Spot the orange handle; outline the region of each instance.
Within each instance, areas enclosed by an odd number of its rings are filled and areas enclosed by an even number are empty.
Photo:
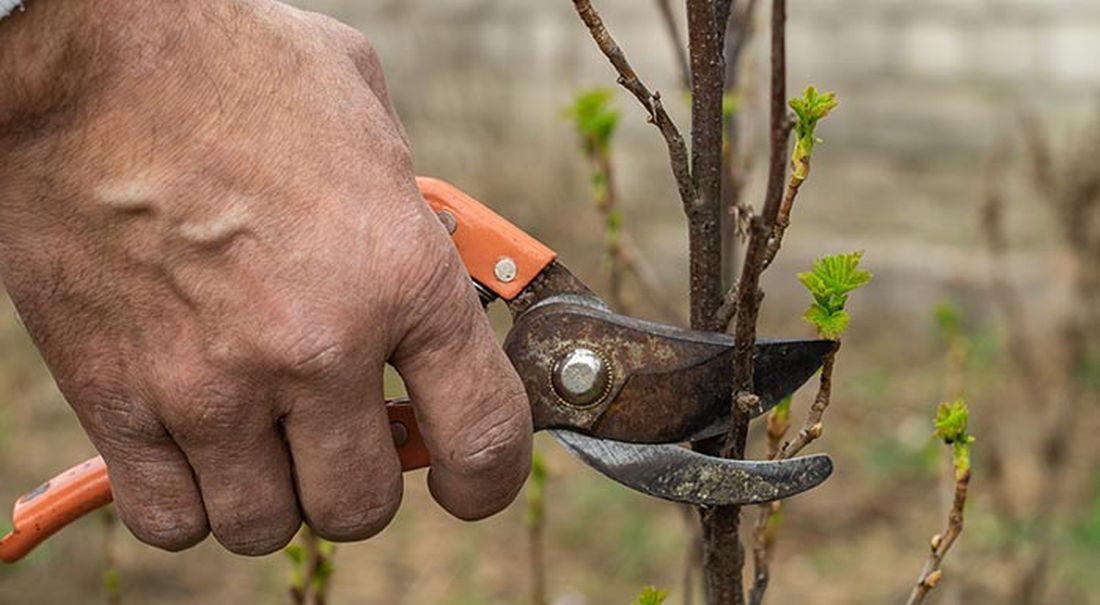
[[[480,284],[505,300],[512,300],[557,257],[555,252],[452,185],[436,179],[421,177],[417,181],[423,196],[449,230],[469,275]]]
[[[102,458],[97,456],[67,470],[19,498],[13,509],[13,530],[0,540],[0,561],[13,564],[21,559],[39,544],[64,527],[91,512],[110,503],[113,499],[106,466]],[[412,406],[406,402],[387,402],[387,410],[403,471],[411,471],[429,466],[429,455],[416,421]]]
[[[423,196],[450,232],[470,276],[484,287],[506,300],[512,300],[557,257],[554,252],[477,201],[448,183],[430,178],[417,178]],[[13,531],[0,539],[0,561],[11,563],[18,561],[37,545],[70,523],[113,500],[104,460],[96,457],[68,470],[21,497],[13,507]],[[403,471],[429,466],[429,458],[411,407],[406,403],[389,402],[387,407]]]

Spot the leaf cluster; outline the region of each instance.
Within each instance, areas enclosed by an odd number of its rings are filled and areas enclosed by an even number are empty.
[[[316,560],[307,547],[300,540],[287,545],[283,551],[285,555],[291,562],[291,587],[294,592],[304,596],[308,588],[318,595],[325,593],[327,583],[335,571],[334,558],[336,544],[316,537],[316,543],[317,555]]]
[[[632,605],[662,605],[668,597],[668,591],[659,590],[652,586],[646,586],[642,591]]]
[[[816,260],[811,271],[798,274],[799,279],[811,293],[813,301],[804,315],[805,319],[816,327],[821,337],[836,340],[846,331],[851,318],[845,309],[849,294],[870,281],[873,274],[859,268],[862,251],[828,256]]]
[[[564,115],[573,122],[574,129],[581,138],[587,153],[607,152],[621,116],[620,112],[612,107],[614,93],[608,89],[598,88],[580,92],[569,107],[564,110]]]
[[[956,476],[960,477],[969,472],[970,468],[970,444],[976,440],[968,431],[969,410],[964,400],[960,399],[954,402],[945,402],[940,404],[934,421],[935,435],[941,439],[947,445],[952,447]]]
[[[792,164],[794,168],[793,178],[805,179],[809,170],[808,163],[815,144],[822,141],[815,136],[815,130],[819,121],[827,116],[838,104],[835,92],[819,93],[815,86],[806,87],[802,97],[791,98],[788,104],[795,114],[796,118],[794,129],[796,136],[796,143],[792,157]]]

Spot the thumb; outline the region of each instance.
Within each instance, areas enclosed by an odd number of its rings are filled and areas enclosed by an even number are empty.
[[[432,285],[419,290],[414,307],[420,310],[390,359],[406,383],[431,459],[429,486],[434,498],[453,515],[466,520],[482,519],[505,508],[521,489],[530,467],[532,428],[530,409],[521,381],[493,335],[492,329],[454,248],[447,242],[448,261],[437,265],[435,276],[421,283]]]

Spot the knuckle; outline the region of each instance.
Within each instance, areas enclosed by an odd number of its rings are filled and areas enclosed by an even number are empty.
[[[205,516],[201,511],[188,507],[170,506],[154,506],[132,507],[127,506],[120,501],[119,510],[122,521],[134,536],[141,542],[172,552],[182,551],[199,543],[208,535],[209,529]]]
[[[343,542],[364,540],[378,534],[388,526],[398,511],[401,499],[400,492],[384,498],[357,502],[351,505],[338,507],[324,507],[315,513],[309,514],[309,525],[322,537],[331,541]]]
[[[347,331],[336,318],[319,317],[316,313],[311,313],[309,320],[297,320],[278,322],[263,331],[231,332],[222,335],[208,347],[206,358],[212,367],[221,368],[236,374],[253,375],[259,372],[273,372],[307,376],[326,372],[344,359],[347,348],[344,343],[350,339],[343,336]],[[302,315],[302,307],[307,306],[301,301],[284,301],[284,307],[275,315],[281,317]]]
[[[341,330],[320,324],[311,326],[293,326],[279,334],[275,334],[265,347],[268,357],[273,365],[279,372],[295,378],[307,379],[327,376],[345,365],[349,352],[349,347],[343,343],[348,339],[339,336]]]
[[[173,376],[154,383],[155,399],[161,409],[161,413],[175,438],[185,440],[196,435],[237,428],[245,420],[240,412],[244,396],[243,387],[231,378],[202,370],[182,370]]]
[[[463,438],[458,439],[449,456],[450,470],[464,477],[484,477],[499,480],[501,489],[508,491],[521,482],[528,465],[531,447],[531,421],[525,406],[507,405],[496,406],[493,411],[468,429]]]
[[[143,402],[113,392],[99,395],[89,400],[73,401],[91,438],[104,446],[116,448],[125,451],[134,446],[164,437],[164,429],[153,410]]]

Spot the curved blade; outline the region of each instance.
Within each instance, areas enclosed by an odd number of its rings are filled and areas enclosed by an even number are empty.
[[[602,474],[634,490],[665,500],[708,506],[758,504],[789,497],[817,486],[830,476],[833,470],[832,460],[826,455],[815,455],[779,461],[744,461],[715,458],[669,444],[632,444],[599,439],[564,430],[551,430],[551,434],[572,454]]]
[[[676,443],[699,439],[719,431],[728,424],[732,397],[735,340],[726,334],[691,331],[620,315],[561,299],[549,300],[523,313],[515,322],[503,347],[526,385],[536,429],[566,429],[606,439],[637,443]],[[835,349],[835,342],[822,340],[760,340],[755,347],[754,391],[761,397],[753,416],[761,415],[797,389],[819,368],[827,355]],[[580,347],[596,354],[610,377],[603,395],[592,404],[577,404],[564,400],[552,382],[558,363],[564,356]]]

